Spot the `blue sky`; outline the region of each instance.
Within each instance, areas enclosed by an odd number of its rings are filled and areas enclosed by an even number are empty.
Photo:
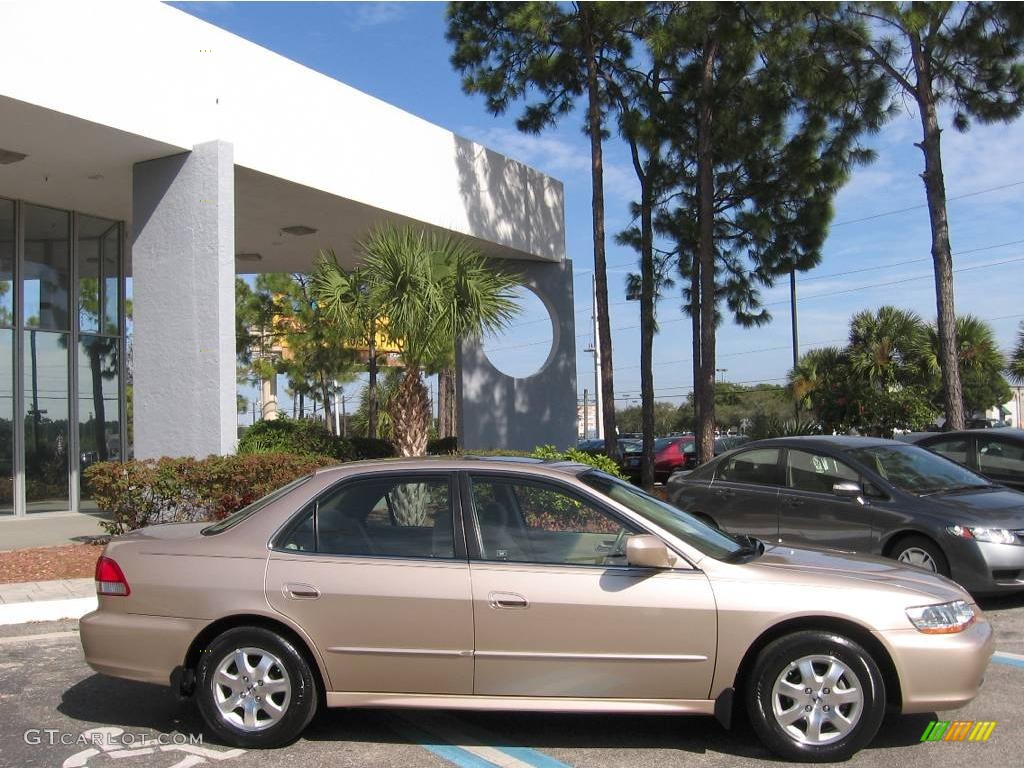
[[[481,98],[464,95],[448,59],[443,3],[174,3],[181,9],[428,120],[519,159],[565,182],[567,251],[575,266],[578,390],[593,389],[593,359],[583,349],[591,344],[590,286],[592,261],[588,140],[581,133],[582,111],[568,115],[557,128],[535,137],[515,131],[514,112],[498,118],[489,115]],[[800,348],[843,343],[851,314],[891,303],[915,311],[931,322],[935,314],[928,219],[921,179],[922,154],[913,144],[921,133],[917,115],[902,115],[865,142],[879,152],[875,163],[857,170],[836,201],[836,215],[820,267],[799,277]],[[990,322],[1004,351],[1011,346],[1024,311],[1021,298],[1024,281],[1024,120],[1008,125],[976,126],[966,134],[944,131],[943,146],[954,262],[957,313],[974,313]],[[606,204],[610,295],[616,390],[620,408],[639,400],[639,303],[624,303],[624,279],[636,263],[635,253],[614,244],[612,235],[630,223],[628,204],[637,192],[626,152],[616,141],[606,149]],[[727,322],[718,330],[718,366],[730,382],[782,382],[791,363],[788,283],[763,292],[774,319],[767,327],[745,330]],[[662,328],[654,343],[655,383],[658,398],[680,403],[691,385],[689,325],[678,310],[679,299],[669,293],[657,310]],[[527,307],[504,339],[489,340],[487,346],[498,364],[522,373],[547,357],[542,310]]]

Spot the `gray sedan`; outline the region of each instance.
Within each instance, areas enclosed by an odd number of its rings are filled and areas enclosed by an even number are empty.
[[[751,443],[719,457],[689,473],[678,473],[669,480],[668,499],[675,505],[729,531],[787,545],[839,549],[885,556],[951,577],[975,594],[990,594],[1024,589],[1024,493],[1001,487],[966,468],[922,448],[886,439],[824,436],[782,438]]]

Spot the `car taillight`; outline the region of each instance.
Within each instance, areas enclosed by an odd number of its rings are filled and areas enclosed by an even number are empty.
[[[118,564],[111,558],[101,556],[97,561],[95,573],[96,590],[98,595],[117,596],[125,596],[130,595],[130,588],[126,579]]]

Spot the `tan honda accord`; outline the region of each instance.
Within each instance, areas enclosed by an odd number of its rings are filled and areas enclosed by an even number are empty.
[[[216,524],[175,524],[150,527],[112,540],[97,566],[98,609],[80,621],[86,661],[99,673],[165,685],[195,698],[210,730],[232,745],[273,748],[296,739],[320,706],[715,715],[727,727],[736,709],[745,708],[760,739],[775,753],[790,760],[829,761],[847,758],[874,738],[887,708],[909,713],[960,708],[976,697],[993,648],[992,629],[966,591],[943,577],[888,561],[834,552],[790,549],[727,535],[609,475],[580,464],[468,459],[377,461],[326,469],[300,479]]]

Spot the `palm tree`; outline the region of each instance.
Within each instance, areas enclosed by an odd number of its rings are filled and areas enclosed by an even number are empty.
[[[423,368],[445,357],[459,339],[502,329],[518,311],[511,291],[518,281],[514,276],[491,269],[484,258],[464,241],[406,226],[383,225],[371,231],[358,248],[366,259],[361,273],[367,287],[367,299],[379,318],[386,318],[388,333],[401,353],[403,375],[390,406],[393,440],[399,456],[423,455],[426,451],[430,418],[430,401],[422,376]],[[330,261],[321,256],[314,279],[320,301],[330,313],[339,298],[332,286],[336,281]]]
[[[839,347],[830,346],[812,349],[800,357],[796,365],[788,374],[788,385],[792,397],[803,409],[814,410],[816,397],[827,396],[831,378],[847,365],[845,353]]]
[[[367,390],[367,436],[372,439],[378,438],[378,364],[376,343],[381,321],[380,315],[370,294],[369,285],[363,271],[358,269],[347,271],[341,267],[333,250],[320,250],[318,268],[314,276],[314,290],[327,316],[333,321],[338,323],[343,334],[357,342],[366,344],[369,380]]]
[[[851,321],[848,353],[852,372],[863,376],[876,389],[886,391],[915,377],[922,370],[926,346],[926,333],[924,323],[916,313],[884,305],[875,313],[865,310],[856,314]]]
[[[1024,385],[1024,320],[1019,324],[1018,337],[1016,345],[1011,353],[1007,371],[1011,379],[1018,385]]]
[[[956,319],[957,360],[962,386],[962,396],[965,412],[980,410],[1002,403],[1009,399],[1010,393],[1001,373],[1007,369],[1012,376],[1012,363],[1007,367],[1007,362],[999,348],[992,328],[982,320],[972,315],[963,315]],[[938,382],[940,346],[939,331],[934,325],[926,329],[927,343],[926,352],[928,368]]]

